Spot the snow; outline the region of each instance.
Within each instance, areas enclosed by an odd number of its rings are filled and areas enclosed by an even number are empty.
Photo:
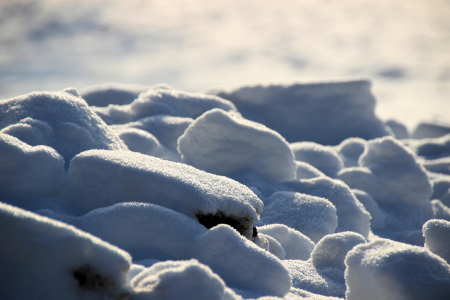
[[[200,262],[206,264],[215,272],[220,275],[228,285],[240,289],[247,289],[260,291],[267,295],[271,295],[283,297],[289,290],[291,286],[291,279],[288,272],[279,259],[268,252],[260,248],[248,240],[239,235],[234,229],[227,225],[221,224],[209,230],[198,239],[199,247],[197,256]]]
[[[125,124],[119,125],[114,125],[110,126],[116,131],[119,131],[130,128],[142,129],[155,136],[161,144],[167,147],[176,151],[177,147],[177,141],[179,137],[183,134],[186,129],[194,120],[191,118],[180,117],[165,115],[157,115],[140,119],[134,122],[130,122]]]
[[[205,112],[212,109],[217,108],[232,112],[236,112],[236,108],[231,102],[216,96],[197,93],[191,93],[169,89],[165,87],[157,87],[142,93],[130,104],[120,105],[111,104],[106,107],[92,107],[92,110],[98,114],[107,124],[122,124],[138,120],[147,117],[159,115],[168,115],[182,117],[187,117],[196,118]]]
[[[331,267],[340,269],[344,271],[345,269],[344,260],[347,254],[347,252],[354,248],[356,245],[366,243],[366,239],[362,235],[352,232],[339,232],[341,233],[330,234],[321,239],[316,245],[314,249],[311,254],[311,260],[314,266],[317,268]]]
[[[312,196],[305,194],[290,192],[276,192],[267,201],[264,210],[261,214],[261,222],[267,224],[283,224],[302,233],[315,242],[319,241],[323,237],[328,234],[333,233],[337,227],[338,219],[335,206],[331,202],[324,198]]]
[[[250,120],[261,123],[278,132],[291,143],[299,141],[310,141],[325,145],[337,145],[346,138],[359,137],[366,139],[372,139],[388,135],[389,133],[384,124],[374,114],[375,100],[370,90],[371,82],[364,80],[325,82],[306,84],[278,85],[265,85],[243,86],[228,90],[217,89],[210,92],[233,102],[244,117]]]
[[[425,247],[432,252],[437,255],[444,259],[448,263],[450,263],[450,222],[448,221],[436,219],[433,219],[426,222],[423,226],[423,234],[425,238]]]
[[[450,234],[450,186],[448,136],[399,140],[400,122],[379,122],[389,136],[367,140],[360,137],[348,137],[333,146],[303,140],[290,143],[279,133],[262,124],[250,120],[230,102],[217,97],[178,91],[164,84],[152,88],[110,84],[90,88],[86,94],[107,106],[89,106],[73,88],[57,92],[36,92],[0,102],[0,245],[0,269],[6,274],[0,285],[0,298],[25,299],[235,299],[448,299],[450,292],[449,238]],[[318,99],[335,88],[346,95],[363,82],[326,83],[322,92],[312,89],[312,98]],[[157,107],[172,109],[174,115],[154,114]],[[345,114],[362,114],[361,109],[346,109]],[[367,94],[362,93],[362,106],[368,107]],[[97,114],[114,111],[103,121]],[[289,128],[289,119],[277,118]],[[291,108],[303,111],[309,105]],[[255,97],[255,89],[250,89],[249,97]],[[396,137],[384,124],[390,124]],[[268,99],[263,96],[253,101]]]
[[[95,209],[80,217],[75,217],[57,214],[49,210],[41,210],[37,213],[65,222],[93,235],[130,253],[135,260],[151,258],[161,260],[176,259],[180,260],[193,257],[195,250],[195,239],[206,232],[206,228],[193,219],[167,208],[153,204],[130,202],[132,203],[120,203],[108,207]]]
[[[314,242],[304,234],[292,228],[282,224],[272,224],[259,227],[257,228],[259,236],[260,233],[275,239],[280,243],[283,248],[285,252],[285,259],[307,260],[315,246]]]
[[[67,225],[6,204],[0,203],[0,245],[0,268],[3,274],[0,284],[0,295],[7,299],[99,299],[124,297],[132,293],[125,285],[125,276],[131,264],[131,258],[128,253],[103,241],[98,238]]]
[[[302,161],[308,163],[322,172],[326,175],[330,177],[335,177],[339,171],[343,168],[344,164],[343,160],[335,150],[325,146],[312,142],[296,142],[296,143],[289,144],[295,156],[296,161]]]
[[[60,92],[35,92],[0,102],[0,128],[2,132],[16,137],[31,145],[46,145],[52,147],[64,158],[66,167],[74,156],[86,150],[96,149],[124,150],[128,148],[99,117],[89,109],[87,104],[74,89],[67,89]]]
[[[199,214],[205,215],[221,213],[238,221],[240,233],[251,237],[253,222],[262,210],[263,204],[250,189],[228,178],[213,175],[184,164],[159,159],[154,157],[128,151],[89,150],[82,153],[72,159],[66,184],[62,192],[61,198],[71,202],[83,212],[87,212],[93,209],[108,206],[122,202],[141,202],[157,204],[175,210],[195,219],[199,218]]]
[[[158,299],[176,300],[180,299],[193,300],[201,299],[222,300],[237,300],[242,299],[226,286],[222,279],[217,275],[213,273],[209,267],[202,264],[195,260],[187,261],[168,261],[157,263],[151,267],[143,271],[133,278],[131,284],[136,294],[133,298],[135,300]]]
[[[146,91],[150,89],[150,87],[132,84],[110,83],[100,85],[90,86],[80,91],[80,94],[84,100],[88,103],[89,106],[105,107],[110,104],[123,105],[129,104],[137,98],[139,94]]]
[[[295,179],[296,167],[293,154],[284,138],[279,134],[261,124],[256,123],[218,109],[214,109],[204,114],[192,123],[178,141],[178,150],[181,154],[183,161],[197,168],[219,175],[230,175],[239,171],[251,171],[256,173],[271,182],[281,182]]]
[[[428,122],[424,122],[419,124],[412,134],[412,138],[416,139],[433,138],[441,137],[450,133],[450,124],[448,123]]]
[[[345,262],[347,266],[345,276],[347,286],[346,299],[350,300],[359,299],[375,300],[382,299],[447,299],[450,294],[450,267],[443,259],[422,247],[408,245],[384,239],[380,239],[367,244],[358,245],[348,253]]]
[[[53,149],[47,146],[31,146],[10,135],[6,134],[0,133],[0,155],[1,159],[0,170],[0,189],[2,193],[19,194],[27,194],[34,193],[46,196],[54,195],[61,180],[64,168],[64,158]]]
[[[432,192],[431,182],[424,168],[419,162],[416,155],[400,142],[391,137],[380,138],[368,142],[365,151],[359,159],[359,167],[355,167],[342,169],[338,176],[352,188],[362,190],[370,194],[382,210],[387,213],[385,221],[386,229],[393,230],[420,230],[423,223],[432,218],[433,214],[430,199]]]

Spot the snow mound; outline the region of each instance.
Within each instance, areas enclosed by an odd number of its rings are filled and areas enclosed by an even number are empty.
[[[450,207],[447,206],[443,204],[440,200],[436,199],[435,199],[431,201],[432,207],[433,205],[434,218],[439,219],[450,221]]]
[[[90,106],[105,107],[110,104],[123,105],[128,104],[132,102],[137,98],[139,94],[150,89],[150,87],[139,85],[132,84],[114,83],[107,83],[98,85],[90,86],[80,91],[81,96]]]
[[[417,139],[431,138],[435,138],[450,134],[450,124],[441,124],[433,122],[424,122],[419,124],[412,134],[412,138]]]
[[[291,285],[291,279],[288,272],[278,258],[266,251],[260,248],[250,241],[241,236],[234,229],[227,225],[219,225],[209,230],[203,235],[198,238],[199,247],[196,256],[200,262],[207,265],[225,281],[228,286],[246,290],[255,290],[263,292],[267,295],[272,295],[282,297],[289,292]]]
[[[413,246],[384,239],[380,239],[367,244],[358,245],[348,253],[345,261],[346,267],[345,277],[347,286],[346,299],[351,300],[367,299],[368,300],[391,299],[435,299],[440,300],[449,299],[450,293],[450,266],[441,258],[422,247]]]
[[[325,268],[323,269],[317,268],[312,264],[311,260],[306,261],[298,260],[282,260],[283,264],[289,272],[292,279],[292,284],[293,288],[304,290],[314,294],[315,295],[310,295],[311,299],[316,299],[316,294],[317,295],[330,296],[335,297],[344,298],[346,289],[345,281],[341,280],[343,271],[335,268]],[[325,299],[319,297],[317,299]]]
[[[293,154],[284,138],[274,131],[262,125],[218,109],[214,109],[204,114],[192,123],[178,141],[178,150],[185,162],[197,168],[219,175],[229,175],[239,171],[251,171],[256,173],[271,182],[281,182],[295,179],[296,167]]]
[[[0,284],[0,295],[6,299],[118,299],[127,297],[132,293],[125,285],[125,276],[130,267],[131,261],[129,254],[91,235],[64,224],[6,204],[0,203],[0,245],[0,268],[3,274]]]
[[[333,149],[329,147],[325,146],[312,142],[298,142],[290,144],[290,146],[294,154],[297,161],[302,161],[308,163],[322,172],[326,175],[330,177],[335,177],[339,171],[343,168],[344,164],[342,159],[337,152]]]
[[[94,113],[90,109],[74,88],[58,92],[35,92],[0,102],[0,126],[1,132],[14,136],[32,146],[45,145],[54,149],[64,158],[66,169],[72,157],[86,150],[93,149],[127,150],[126,146],[102,120]]]
[[[335,206],[327,199],[293,192],[277,192],[269,198],[263,212],[261,214],[261,222],[267,224],[284,224],[294,229],[299,231],[315,242],[319,241],[324,236],[334,232],[337,227],[338,219]]]
[[[396,120],[389,120],[384,123],[392,130],[392,131],[394,134],[396,139],[407,139],[411,138],[411,135],[408,130],[405,124]]]
[[[118,136],[127,146],[129,150],[140,153],[154,156],[158,156],[157,152],[161,147],[159,141],[152,135],[146,131],[140,129],[132,128],[126,128],[116,132]]]
[[[418,156],[423,157],[427,159],[436,159],[450,156],[450,134],[448,134],[438,138],[429,138],[418,140],[408,140],[407,144],[412,150],[416,152]]]
[[[426,169],[431,172],[445,174],[450,175],[450,157],[444,157],[439,159],[423,161],[422,164],[425,168]]]
[[[357,233],[351,232],[339,232],[341,233],[330,234],[322,238],[316,245],[314,249],[311,254],[311,260],[313,264],[316,268],[332,267],[340,269],[343,271],[345,270],[344,260],[348,252],[354,247],[359,244],[366,243],[366,239],[361,235]]]
[[[177,300],[181,299],[192,300],[206,299],[211,300],[238,300],[242,298],[234,293],[231,289],[227,288],[223,280],[217,275],[213,273],[209,267],[204,265],[193,259],[188,261],[167,261],[157,263],[135,276],[131,282],[131,286],[133,287],[135,294],[132,299],[137,300],[163,299],[170,300]]]
[[[228,178],[207,173],[184,164],[164,160],[134,152],[120,151],[90,150],[77,155],[71,162],[67,182],[61,197],[71,202],[85,213],[97,208],[110,206],[122,202],[140,202],[157,204],[184,214],[192,218],[197,219],[208,228],[221,223],[227,223],[233,226],[243,235],[251,238],[253,231],[252,227],[254,221],[262,210],[263,204],[255,194],[248,188]]]
[[[426,222],[423,226],[423,234],[425,238],[425,247],[432,252],[437,255],[444,259],[448,263],[450,263],[450,222],[443,220],[433,219]]]
[[[53,149],[47,146],[31,146],[10,135],[0,133],[0,196],[7,194],[15,195],[26,194],[37,194],[45,196],[50,196],[55,194],[58,190],[64,170],[64,159]]]
[[[305,179],[309,179],[319,177],[324,175],[321,171],[309,164],[301,161],[296,161],[296,180]]]
[[[243,116],[248,119],[265,125],[281,134],[290,143],[301,141],[310,141],[325,145],[337,145],[346,138],[359,137],[367,140],[389,135],[389,131],[381,121],[374,115],[375,100],[370,91],[371,83],[365,80],[304,84],[280,85],[266,85],[244,86],[229,90],[212,90],[208,92],[215,94],[234,103]]]
[[[285,259],[290,259],[305,260],[309,259],[311,253],[315,245],[313,241],[305,235],[298,231],[285,225],[281,224],[272,224],[259,227],[257,227],[258,233],[270,236],[275,239],[280,243],[283,248],[285,252]]]
[[[366,210],[370,213],[371,217],[370,223],[372,230],[385,230],[385,225],[386,213],[380,209],[377,203],[371,195],[361,190],[353,189],[351,191],[364,206]]]
[[[336,148],[343,160],[345,167],[355,167],[359,166],[359,157],[364,153],[366,145],[366,141],[360,138],[348,138],[340,143]]]
[[[41,211],[37,213],[71,224],[79,229],[92,234],[130,253],[134,260],[138,260],[151,258],[160,260],[177,259],[187,259],[192,257],[195,250],[195,238],[205,233],[207,229],[196,221],[182,214],[158,205],[143,203],[120,203],[109,207],[95,209],[80,217],[75,217],[59,215],[49,211]]]
[[[194,121],[192,118],[180,117],[164,115],[157,115],[154,116],[143,118],[134,122],[130,122],[125,124],[117,125],[111,125],[111,129],[112,128],[117,131],[120,131],[127,128],[134,128],[144,130],[148,132],[157,138],[160,143],[169,148],[175,150],[177,149],[177,142],[178,138],[182,135],[189,125]]]
[[[366,237],[368,236],[370,229],[370,214],[369,214],[351,191],[349,187],[341,181],[332,179],[328,177],[323,176],[321,177],[312,179],[288,182],[283,184],[290,189],[294,189],[296,192],[324,198],[331,202],[335,206],[338,219],[338,226],[335,232],[352,231],[359,233]]]
[[[359,163],[360,167],[348,168],[342,170],[337,176],[348,184],[351,188],[363,190],[371,195],[378,204],[388,215],[386,222],[386,228],[397,230],[412,229],[420,230],[423,223],[432,217],[432,208],[429,200],[432,193],[431,183],[423,166],[419,164],[416,155],[398,141],[389,137],[368,141],[365,152],[360,156]]]
[[[106,107],[92,107],[92,110],[96,112],[107,124],[121,124],[139,120],[146,117],[158,115],[167,115],[183,117],[196,118],[209,110],[216,108],[231,112],[238,114],[236,107],[229,101],[216,96],[196,93],[191,93],[163,88],[156,88],[140,94],[132,103],[125,105],[115,105],[111,104]]]

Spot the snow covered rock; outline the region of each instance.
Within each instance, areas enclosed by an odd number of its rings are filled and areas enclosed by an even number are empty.
[[[423,227],[423,234],[425,238],[425,247],[432,252],[437,255],[444,259],[448,263],[450,263],[450,222],[443,220],[433,219],[426,222]]]
[[[335,206],[327,199],[293,192],[277,192],[269,198],[263,212],[261,214],[261,222],[265,224],[283,224],[294,229],[299,231],[315,242],[319,241],[324,236],[334,232],[337,227],[338,219]]]
[[[281,224],[272,224],[258,227],[257,226],[258,233],[270,236],[277,240],[281,245],[285,252],[285,259],[290,259],[305,260],[309,259],[311,253],[315,245],[313,241],[305,235],[298,231],[285,225]]]
[[[345,268],[344,261],[347,254],[352,248],[359,244],[366,243],[366,239],[362,235],[352,232],[342,232],[338,233],[332,234],[327,235],[320,240],[316,245],[314,249],[311,254],[311,260],[313,264],[316,268],[332,267],[340,269],[344,272]]]
[[[242,234],[248,237],[252,237],[254,221],[262,210],[263,204],[251,190],[235,181],[228,178],[207,173],[187,165],[164,160],[134,152],[124,151],[90,150],[77,155],[71,162],[68,177],[61,198],[69,201],[85,213],[97,208],[110,206],[122,202],[140,202],[157,204],[184,214],[199,221],[208,228],[221,223],[227,223],[235,228]]]
[[[347,286],[346,299],[350,300],[409,299],[434,299],[439,300],[450,299],[450,266],[441,258],[422,247],[413,246],[384,239],[380,239],[367,244],[358,245],[348,252],[345,262],[347,267],[345,277]]]
[[[343,168],[344,164],[342,159],[339,155],[333,148],[325,146],[312,142],[297,142],[295,143],[289,144],[295,156],[296,161],[302,161],[308,163],[322,172],[326,175],[330,177],[335,177],[339,171]]]
[[[241,236],[234,229],[227,225],[219,225],[209,230],[203,235],[198,238],[199,247],[195,258],[202,263],[207,265],[227,283],[227,286],[245,290],[258,290],[263,292],[267,295],[272,295],[282,297],[289,292],[291,285],[291,279],[288,272],[278,258],[266,251],[260,248],[250,241]]]
[[[133,128],[144,130],[148,132],[157,138],[160,143],[169,148],[175,150],[177,149],[177,142],[178,138],[182,135],[189,125],[194,121],[192,118],[172,116],[166,115],[157,115],[140,119],[134,122],[130,122],[125,124],[117,125],[110,125],[114,130],[119,132],[124,129],[128,129]]]
[[[206,299],[211,300],[238,300],[242,298],[234,293],[231,289],[227,288],[223,280],[217,275],[213,273],[209,267],[204,265],[193,259],[188,261],[167,261],[157,263],[135,276],[131,282],[135,295],[133,295],[132,300],[145,300],[156,299],[177,300],[181,299],[192,300]]]
[[[205,112],[212,109],[216,108],[232,112],[238,114],[235,106],[229,101],[216,96],[196,93],[191,93],[179,91],[171,89],[162,88],[156,88],[140,94],[134,101],[126,105],[115,105],[111,104],[106,107],[91,107],[107,124],[121,124],[139,120],[146,117],[160,115],[169,115],[174,116],[196,118]]]
[[[296,167],[293,154],[287,143],[281,135],[261,124],[256,123],[218,109],[214,109],[204,114],[192,123],[178,141],[178,150],[185,162],[197,168],[219,175],[230,175],[239,171],[251,171],[256,173],[271,182],[281,182],[295,179]]]
[[[91,149],[128,150],[126,146],[98,116],[90,110],[87,104],[79,95],[75,89],[67,89],[60,92],[35,92],[0,102],[0,132],[14,136],[31,146],[46,145],[56,150],[64,158],[66,169],[72,157],[83,151]]]
[[[129,254],[91,235],[59,222],[4,204],[0,203],[0,246],[0,270],[2,270],[2,279],[0,283],[0,295],[5,299],[122,299],[130,296],[131,290],[125,286],[126,274],[130,267],[131,261]]]
[[[53,149],[47,146],[31,146],[10,135],[0,133],[0,196],[7,194],[13,195],[30,194],[37,194],[45,196],[51,196],[56,194],[60,185],[64,169],[64,158]]]
[[[90,86],[80,91],[82,97],[90,106],[105,107],[110,104],[123,105],[128,104],[132,102],[137,98],[139,94],[150,89],[150,87],[146,86],[132,84],[112,83],[107,83],[98,85]]]
[[[381,121],[374,115],[375,100],[370,91],[371,83],[365,80],[356,80],[352,81],[283,85],[265,85],[245,86],[227,90],[212,90],[208,92],[232,101],[244,117],[250,120],[261,123],[278,132],[289,142],[310,141],[325,145],[336,145],[345,139],[351,137],[359,137],[367,140],[389,135],[389,131]]]

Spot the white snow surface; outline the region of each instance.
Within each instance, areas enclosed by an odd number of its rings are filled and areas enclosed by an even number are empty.
[[[441,300],[448,299],[450,292],[450,267],[443,259],[422,247],[409,245],[384,239],[380,239],[367,244],[358,245],[349,252],[345,260],[346,268],[345,277],[347,286],[346,299],[350,300],[361,299],[373,300],[377,299],[436,299]]]
[[[0,252],[0,270],[2,270],[2,279],[0,283],[0,294],[3,299],[116,299],[131,294],[125,285],[125,276],[131,264],[131,258],[128,253],[103,241],[98,238],[60,222],[8,205],[0,203]]]
[[[122,202],[143,202],[157,204],[182,213],[192,218],[196,218],[196,214],[215,214],[219,211],[236,218],[245,218],[244,234],[251,236],[252,229],[251,225],[263,208],[263,203],[250,189],[226,177],[213,175],[184,164],[168,161],[134,152],[126,151],[114,151],[92,150],[77,155],[71,162],[67,181],[60,197],[71,202],[83,212],[87,212],[93,209],[108,206]]]
[[[325,145],[337,145],[346,138],[359,137],[366,139],[372,139],[388,135],[389,133],[383,122],[374,115],[375,99],[370,91],[371,83],[364,80],[349,81],[303,84],[281,85],[259,85],[238,87],[231,90],[212,90],[211,93],[232,101],[245,118],[261,123],[278,132],[290,143],[301,141],[310,141]]]
[[[64,159],[67,167],[72,157],[86,150],[93,149],[126,150],[126,146],[100,118],[90,110],[88,106],[75,89],[67,89],[60,92],[35,92],[0,102],[0,132],[14,136],[31,146],[44,145],[54,148]]]
[[[449,233],[450,213],[449,135],[400,140],[401,122],[377,122],[390,136],[368,140],[353,136],[347,125],[335,126],[327,134],[336,132],[349,137],[327,145],[304,140],[289,144],[283,135],[262,124],[246,119],[246,110],[240,111],[231,102],[215,97],[178,91],[166,85],[151,86],[109,84],[88,88],[84,95],[101,106],[92,107],[73,89],[56,92],[36,92],[0,102],[0,266],[3,276],[0,285],[0,298],[15,299],[305,299],[450,299]],[[298,95],[284,85],[288,97],[279,101],[279,107],[292,114],[276,116],[286,128],[295,128],[288,116],[315,109],[316,102],[334,101],[326,114],[330,118],[346,116],[355,121],[372,105],[368,91],[354,91],[369,84],[363,80],[300,86]],[[275,112],[276,101],[263,106],[275,88],[251,88],[248,96],[264,108],[258,113]],[[351,106],[359,102],[364,108],[338,106],[349,95]],[[114,111],[104,122],[96,112]],[[309,104],[301,96],[306,89],[314,101]],[[156,114],[159,108],[171,110],[174,115]],[[317,116],[308,115],[303,121],[313,122]],[[290,106],[283,102],[290,97],[296,101]],[[307,127],[313,133],[319,133],[321,128]]]
[[[96,113],[109,124],[122,124],[138,120],[147,117],[159,115],[166,115],[196,118],[205,112],[212,109],[217,108],[236,113],[236,107],[229,101],[213,95],[209,95],[198,93],[191,93],[164,88],[154,88],[142,93],[130,104],[120,105],[111,104],[105,107],[91,107]]]
[[[239,171],[251,171],[272,182],[282,182],[295,179],[296,166],[293,153],[286,141],[281,135],[261,124],[253,122],[222,110],[215,109],[207,112],[193,122],[178,140],[178,150],[181,154],[183,161],[205,171],[221,175],[230,175]]]

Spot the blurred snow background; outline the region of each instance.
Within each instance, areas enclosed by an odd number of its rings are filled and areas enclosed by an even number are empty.
[[[262,82],[288,83],[364,77],[373,79],[373,91],[378,100],[377,113],[383,120],[394,118],[403,122],[412,130],[420,120],[450,122],[448,115],[450,111],[450,0],[343,0],[337,1],[315,0],[280,1],[258,0],[234,0],[220,1],[198,0],[130,0],[124,1],[88,0],[1,0],[0,5],[0,100],[38,90],[59,90],[71,86],[81,89],[91,85],[109,82],[118,82],[150,85],[165,82],[178,89],[189,91],[198,91],[215,85],[232,85]]]

